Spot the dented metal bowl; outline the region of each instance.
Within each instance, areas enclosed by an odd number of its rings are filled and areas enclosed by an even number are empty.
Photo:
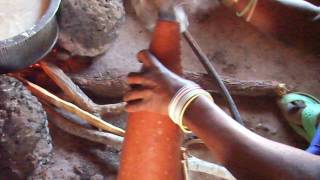
[[[59,7],[61,0],[51,0],[49,4],[48,9],[35,26],[20,34],[11,38],[0,41],[0,73],[7,73],[16,70],[25,68],[41,59],[51,51],[56,42],[58,38],[58,27],[57,22],[55,16]]]

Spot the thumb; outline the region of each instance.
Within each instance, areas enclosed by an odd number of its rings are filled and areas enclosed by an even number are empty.
[[[163,66],[157,58],[151,53],[149,53],[151,52],[147,50],[143,50],[139,52],[137,56],[138,60],[142,63],[143,63],[146,68],[150,68],[154,67],[158,68],[162,68]]]

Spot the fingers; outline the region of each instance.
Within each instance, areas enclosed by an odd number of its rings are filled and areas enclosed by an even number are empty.
[[[139,90],[135,89],[137,90],[132,90],[125,94],[123,99],[124,99],[125,102],[129,102],[130,104],[130,101],[140,100],[144,99],[144,100],[149,98],[151,95],[151,90],[147,89]]]
[[[157,84],[155,80],[159,78],[156,72],[158,72],[156,68],[161,68],[162,64],[148,51],[146,50],[142,50],[144,51],[139,52],[137,56],[138,60],[143,64],[144,71],[139,73],[130,73],[128,76],[127,80],[128,84],[132,87],[136,84],[138,88],[134,88],[125,94],[123,98],[125,102],[127,102],[126,108],[125,108],[127,112],[135,112],[142,111],[150,109],[151,108],[147,105],[150,104],[153,94],[152,90]]]
[[[147,75],[142,73],[132,72],[131,74],[130,72],[127,78],[127,81],[129,85],[141,85],[150,86],[154,85],[154,83],[151,79],[147,77]]]
[[[139,101],[134,101],[127,104],[125,108],[125,109],[128,113],[135,112],[139,112],[145,110],[147,106],[146,102],[143,100],[137,100]]]
[[[139,85],[140,84],[144,84],[142,83],[146,80],[145,79],[141,74],[141,73],[132,72],[130,73],[129,74],[127,78],[127,81],[129,85],[135,84]]]
[[[158,67],[158,68],[162,66],[162,65],[157,58],[153,55],[147,50],[143,50],[139,52],[137,56],[138,60],[142,63],[143,63],[145,67],[150,68],[154,67]]]
[[[125,93],[123,100],[128,103],[127,104],[125,108],[126,111],[130,113],[131,112],[136,112],[146,110],[148,106],[147,103],[150,99],[152,91],[148,89],[143,89],[141,90],[137,89],[129,91],[126,95]]]

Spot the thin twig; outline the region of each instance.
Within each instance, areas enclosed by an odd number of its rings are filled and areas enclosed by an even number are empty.
[[[189,156],[187,160],[188,168],[191,172],[192,171],[204,173],[216,176],[217,177],[218,177],[229,180],[235,180],[235,178],[225,167],[212,163],[199,159],[193,156],[190,157]]]
[[[125,131],[124,130],[106,122],[99,118],[81,109],[75,105],[71,103],[67,102],[56,96],[44,89],[39,86],[28,81],[20,77],[16,77],[22,81],[35,96],[44,100],[50,104],[56,107],[76,115],[90,124],[100,129],[113,133],[117,135],[124,136]]]
[[[189,180],[189,172],[188,174],[189,170],[187,160],[188,156],[187,153],[187,149],[183,147],[181,147],[181,154],[182,158],[181,156],[182,160],[181,161],[183,170],[183,174],[184,180]]]
[[[66,119],[64,117],[51,107],[46,106],[45,109],[48,115],[48,120],[56,126],[62,130],[72,135],[86,139],[90,141],[99,143],[111,146],[116,149],[120,151],[122,145],[123,139],[124,138],[113,134],[99,131],[91,129],[88,129],[84,127],[79,124],[77,124]]]

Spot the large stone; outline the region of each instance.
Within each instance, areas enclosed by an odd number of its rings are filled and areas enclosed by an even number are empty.
[[[50,160],[52,148],[51,139],[49,134],[47,117],[39,101],[25,88],[21,82],[11,77],[2,74],[0,77],[0,179],[5,179],[10,177],[16,179],[24,179],[37,170],[38,170]]]
[[[118,30],[123,22],[125,14],[122,0],[62,0],[60,15],[58,19],[60,28],[59,45],[69,51],[72,55],[89,56],[91,57],[99,55],[107,51],[118,35]]]

